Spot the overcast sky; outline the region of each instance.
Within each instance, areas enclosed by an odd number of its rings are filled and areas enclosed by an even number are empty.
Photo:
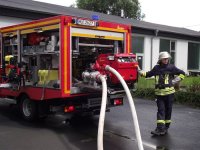
[[[199,18],[200,12],[200,0],[139,0],[140,4],[141,4],[142,12],[145,13],[146,17],[145,16],[144,21],[166,25],[179,27],[183,27],[191,29],[198,31],[200,31],[200,16]],[[36,0],[39,1],[65,6],[69,6],[74,3],[75,3],[75,0]]]

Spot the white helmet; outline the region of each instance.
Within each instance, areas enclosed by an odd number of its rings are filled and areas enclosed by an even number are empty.
[[[165,59],[166,58],[170,59],[171,58],[170,54],[166,51],[162,51],[164,52],[160,52],[159,55],[159,60]]]

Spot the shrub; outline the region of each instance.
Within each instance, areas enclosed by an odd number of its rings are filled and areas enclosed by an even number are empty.
[[[191,106],[200,108],[200,93],[189,92],[179,91],[175,93],[175,103],[190,105]],[[143,89],[145,88],[141,88],[139,89],[133,93],[133,95],[134,97],[150,99],[151,100],[155,99],[155,95],[154,90],[153,88],[149,88]]]
[[[143,88],[140,88],[136,90],[133,94],[134,97],[142,98],[153,99],[155,98],[154,89],[152,88],[145,88],[147,89]]]
[[[187,92],[179,91],[175,93],[175,102],[182,104],[186,104],[191,106],[198,107],[200,108],[200,93]]]
[[[192,84],[188,85],[186,90],[189,92],[194,92],[195,93],[200,92],[200,80],[198,78],[194,78],[191,83]]]

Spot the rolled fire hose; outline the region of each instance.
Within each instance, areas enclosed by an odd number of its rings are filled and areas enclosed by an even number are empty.
[[[135,129],[137,142],[138,142],[138,149],[140,150],[144,150],[142,142],[140,130],[138,120],[136,111],[132,96],[126,83],[120,74],[114,69],[108,65],[105,68],[106,70],[111,72],[118,78],[122,85],[126,93],[129,103],[131,110],[131,112],[132,116]],[[103,148],[101,149],[97,149],[99,150],[103,150]],[[105,111],[104,114],[105,116]],[[101,114],[100,115],[101,117]]]

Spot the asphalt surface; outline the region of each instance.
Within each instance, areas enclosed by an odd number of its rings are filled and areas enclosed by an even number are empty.
[[[74,118],[71,123],[65,122],[66,116],[59,115],[50,117],[44,121],[32,123],[27,122],[21,119],[17,110],[15,107],[11,107],[6,103],[0,100],[0,150],[46,150],[44,149],[53,150],[97,150],[97,134],[98,116],[91,118]],[[156,105],[154,101],[138,99],[135,101],[141,132],[143,142],[145,150],[200,150],[200,110],[180,105],[174,105],[173,114],[172,118],[173,122],[169,132],[167,135],[158,137],[152,137],[150,133],[151,130],[155,129],[156,111]],[[138,150],[134,129],[133,122],[131,118],[129,106],[126,101],[123,107],[114,107],[106,116],[104,138],[104,150]]]

